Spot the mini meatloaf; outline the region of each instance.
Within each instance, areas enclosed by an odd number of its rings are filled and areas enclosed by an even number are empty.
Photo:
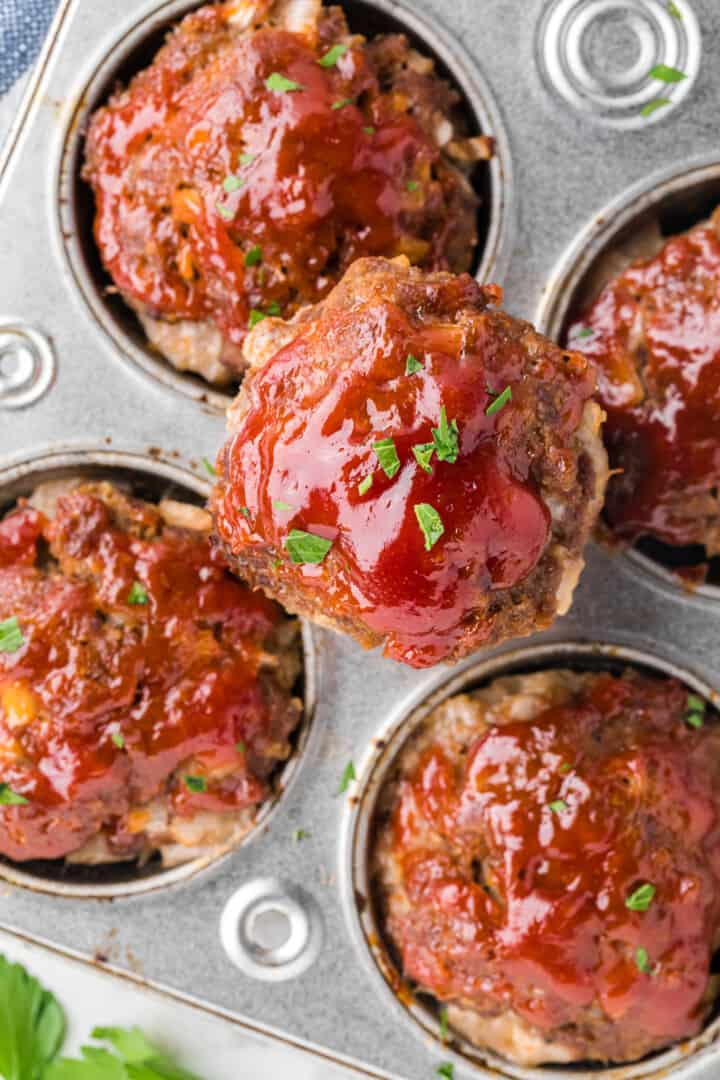
[[[458,659],[475,648],[542,628],[567,609],[583,563],[582,551],[603,499],[607,468],[599,430],[602,412],[591,400],[595,382],[592,366],[581,354],[564,351],[537,334],[531,326],[489,306],[501,296],[496,286],[481,287],[469,275],[425,274],[402,260],[358,260],[327,299],[289,322],[267,319],[248,336],[245,348],[251,369],[229,414],[230,437],[219,458],[214,510],[217,531],[238,573],[292,610],[355,637],[366,647],[384,645],[387,656],[418,667]]]
[[[720,210],[711,220],[666,241],[657,233],[643,236],[650,255],[616,272],[595,301],[570,327],[567,341],[597,363],[599,399],[607,413],[605,436],[611,466],[619,471],[608,484],[607,519],[618,538],[633,541],[646,536],[675,547],[701,545],[709,557],[720,554]]]
[[[104,263],[122,297],[136,310],[151,343],[178,368],[196,371],[213,383],[228,381],[244,368],[241,345],[249,327],[268,314],[290,316],[301,306],[322,299],[358,256],[402,254],[428,269],[470,270],[477,239],[477,201],[469,177],[478,161],[492,157],[492,140],[484,136],[465,137],[458,93],[435,74],[433,62],[412,49],[403,35],[380,36],[368,41],[350,32],[341,9],[311,0],[236,0],[200,8],[181,21],[153,62],[93,116],[89,127],[84,175],[94,189],[97,211],[94,234]]]
[[[106,483],[44,485],[0,522],[0,853],[12,860],[59,859],[88,864],[147,858],[158,851],[166,866],[217,853],[239,840],[253,823],[256,810],[270,794],[276,767],[290,755],[290,737],[301,717],[301,704],[291,693],[300,668],[296,622],[233,578],[209,538],[209,517],[203,509],[165,499],[156,506],[131,497]]]
[[[403,976],[447,1007],[449,1024],[476,1045],[493,1050],[519,1064],[632,1061],[700,1031],[718,988],[710,970],[712,954],[720,943],[720,730],[703,701],[676,681],[629,671],[620,676],[559,670],[498,679],[480,691],[451,698],[436,709],[404,747],[380,799],[372,856],[380,918]]]

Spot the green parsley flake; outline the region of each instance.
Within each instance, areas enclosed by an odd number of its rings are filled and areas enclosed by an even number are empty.
[[[317,62],[322,68],[329,68],[335,66],[340,58],[348,51],[349,47],[347,44],[336,44],[329,49]]]
[[[447,1062],[441,1064],[436,1070],[437,1075],[444,1078],[444,1080],[454,1080],[454,1064]]]
[[[425,540],[425,550],[430,551],[444,533],[444,527],[440,515],[434,507],[426,503],[420,503],[414,505],[414,511]]]
[[[439,460],[451,463],[456,463],[459,452],[458,431],[457,420],[452,420],[448,425],[446,410],[443,405],[438,428],[432,428],[434,446]]]
[[[672,84],[681,82],[688,77],[685,73],[673,67],[662,64],[659,64],[652,68],[649,73],[650,77],[657,79],[663,82]]]
[[[241,507],[240,508],[240,513],[245,517],[248,519],[250,518],[250,512],[248,507],[244,506],[243,506]]]
[[[308,838],[312,835],[307,831],[301,828],[299,828],[293,831],[293,840],[298,843]]]
[[[256,325],[267,317],[265,313],[258,309],[251,309],[248,321],[248,328],[253,329]]]
[[[674,2],[674,0],[668,0],[667,7],[668,13],[675,18],[679,20],[683,19],[682,13]]]
[[[233,211],[225,206],[221,202],[216,202],[215,207],[218,213],[223,220],[228,221],[233,220],[235,215]]]
[[[413,453],[418,464],[423,470],[430,474],[432,473],[431,460],[435,450],[435,443],[428,443],[426,444],[415,444],[412,448]]]
[[[424,364],[412,354],[408,354],[406,362],[406,375],[411,375],[419,371],[424,369]]]
[[[377,456],[381,467],[389,479],[392,479],[400,469],[400,462],[393,438],[388,438],[383,440],[378,441],[373,444],[373,449]]]
[[[303,89],[302,85],[288,78],[279,72],[273,72],[265,81],[266,89],[279,93],[299,91]]]
[[[235,745],[236,752],[241,755],[245,753],[246,749],[245,741],[239,740]]]
[[[641,110],[640,115],[644,117],[648,117],[658,110],[670,104],[670,99],[664,97],[655,99],[646,104]]]
[[[245,166],[249,165],[253,163],[257,156],[257,155],[250,153],[244,153],[240,155],[239,162],[240,166]]]
[[[212,464],[207,457],[203,457],[202,462],[203,466],[210,477],[213,478],[217,477],[217,472],[215,468]]]
[[[697,712],[704,713],[706,709],[707,705],[706,701],[698,695],[690,693],[687,698],[687,710],[690,712]]]
[[[635,962],[639,972],[646,973],[650,970],[649,956],[647,950],[642,947],[637,947],[635,954]]]
[[[230,194],[238,190],[244,186],[245,181],[241,178],[231,174],[225,177],[223,181],[223,188],[226,193]]]
[[[12,616],[0,623],[0,652],[10,653],[14,653],[24,645],[25,641],[17,616]]]
[[[320,536],[296,529],[291,529],[285,541],[285,546],[293,563],[298,564],[318,564],[322,562],[332,547],[332,541]]]
[[[362,129],[365,134],[370,135],[374,135],[376,130],[374,126],[366,126]]]
[[[512,390],[511,386],[506,386],[504,390],[496,397],[486,409],[486,415],[490,417],[498,413],[506,404],[512,400]]]
[[[593,336],[595,332],[592,328],[588,327],[583,327],[577,334],[576,336],[581,339]]]
[[[656,892],[655,886],[650,883],[644,883],[632,892],[625,900],[625,906],[630,910],[638,912],[645,912],[648,910]]]
[[[281,309],[279,303],[274,301],[267,305],[267,314],[271,316],[279,316],[281,313]]]
[[[358,485],[358,492],[361,496],[366,494],[371,488],[373,484],[374,475],[370,472]]]
[[[560,772],[562,773],[566,773],[570,771],[572,766],[568,763],[563,763],[560,767]]]
[[[294,511],[295,508],[290,504],[281,500],[274,500],[272,504],[274,509],[280,512],[287,512]]]
[[[127,597],[127,603],[131,605],[146,605],[148,602],[148,594],[143,585],[139,582],[134,582]]]
[[[704,717],[702,713],[695,712],[686,713],[685,720],[686,724],[691,727],[697,729],[703,727],[704,723]]]
[[[13,805],[26,805],[29,800],[13,791],[8,784],[4,782],[0,784],[0,805],[8,806]]]
[[[114,745],[119,749],[125,749],[125,741],[124,737],[121,732],[116,731],[111,734],[111,739]]]
[[[345,767],[340,782],[339,788],[337,793],[338,795],[343,794],[347,791],[351,783],[357,779],[353,761],[349,761]]]
[[[207,783],[205,778],[201,776],[186,775],[184,778],[185,785],[190,792],[197,793],[204,793],[207,789]]]
[[[260,263],[262,260],[262,250],[257,244],[245,254],[244,263],[245,267],[249,268]]]
[[[339,110],[344,108],[348,106],[354,105],[354,99],[350,98],[344,98],[346,99],[341,99],[335,102],[331,105],[332,110]]]
[[[551,812],[559,814],[568,810],[569,808],[567,803],[563,799],[559,799],[548,804],[548,808],[549,808]]]
[[[413,193],[419,189],[420,185],[417,181],[412,180],[407,182],[406,187],[407,191]]]
[[[448,1041],[449,1030],[448,1009],[445,1007],[440,1010],[439,1019],[439,1032],[440,1038],[444,1043]]]

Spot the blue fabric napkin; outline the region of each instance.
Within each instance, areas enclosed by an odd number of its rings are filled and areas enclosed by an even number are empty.
[[[0,96],[4,94],[33,61],[39,51],[57,5],[58,0],[0,0]]]

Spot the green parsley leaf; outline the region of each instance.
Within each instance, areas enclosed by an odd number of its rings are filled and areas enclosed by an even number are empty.
[[[635,962],[639,972],[646,973],[650,970],[649,956],[647,950],[642,947],[637,947],[635,954]]]
[[[335,44],[316,62],[323,68],[329,68],[335,66],[340,58],[348,51],[349,47],[347,44]]]
[[[352,761],[349,761],[344,769],[337,794],[344,794],[348,789],[351,783],[357,779],[354,765]]]
[[[443,405],[438,428],[432,428],[433,440],[438,459],[450,463],[455,463],[459,454],[458,427],[456,419],[448,423],[445,407]]]
[[[142,584],[137,581],[133,583],[127,598],[127,603],[131,605],[146,605],[148,602],[148,593]]]
[[[271,303],[267,305],[267,314],[270,316],[279,316],[281,313],[281,309],[279,303],[273,300]]]
[[[686,714],[685,719],[686,724],[691,727],[697,729],[703,727],[704,723],[704,717],[702,713],[693,712]]]
[[[381,467],[389,479],[392,479],[400,469],[401,466],[393,438],[387,438],[373,443],[373,449],[377,456]]]
[[[310,838],[311,834],[302,828],[299,828],[293,831],[293,840],[298,843],[305,839]]]
[[[630,910],[638,912],[645,912],[648,910],[656,892],[655,886],[650,883],[644,883],[632,892],[625,900],[625,906]]]
[[[63,1012],[55,997],[27,972],[21,965],[12,963],[0,955],[0,1075],[6,1080],[38,1080],[47,1076],[46,1068],[59,1051],[65,1032],[65,1021]]]
[[[111,734],[111,739],[114,745],[119,749],[125,749],[125,739],[121,732],[116,731]]]
[[[212,478],[217,477],[217,472],[214,466],[207,457],[203,457],[202,463],[208,475]]]
[[[559,814],[569,809],[568,804],[563,799],[558,799],[548,804],[548,808],[554,813]]]
[[[365,134],[370,135],[374,135],[376,130],[374,126],[366,126],[362,129]]]
[[[414,505],[414,511],[419,525],[423,533],[425,541],[425,550],[430,551],[444,533],[444,526],[437,510],[429,504],[425,503],[420,503]]]
[[[233,220],[235,215],[233,211],[225,206],[220,202],[216,202],[215,207],[218,213],[223,220],[228,221]]]
[[[344,98],[346,99],[341,99],[333,103],[331,107],[332,110],[339,110],[344,108],[348,106],[354,105],[354,99],[350,98]]]
[[[240,155],[239,160],[239,164],[244,167],[253,163],[257,156],[257,155],[247,152]]]
[[[245,254],[244,263],[245,267],[249,268],[260,263],[262,260],[262,250],[257,244]]]
[[[207,789],[207,782],[205,777],[200,776],[186,775],[184,778],[185,785],[190,792],[197,793],[204,793]]]
[[[17,616],[13,616],[1,622],[0,623],[0,652],[12,653],[18,650],[24,645],[25,641]]]
[[[291,529],[285,541],[285,546],[293,563],[298,564],[317,564],[322,562],[332,547],[332,541],[320,536],[298,529]]]
[[[272,504],[274,509],[280,512],[287,512],[294,511],[294,507],[288,503],[281,500],[274,500]]]
[[[6,782],[0,783],[0,805],[24,805],[28,804],[28,799],[14,792]]]
[[[244,754],[246,751],[246,746],[244,741],[240,740],[235,744],[235,748],[238,754]]]
[[[447,1042],[449,1032],[448,1007],[444,1007],[440,1010],[439,1019],[439,1034],[442,1042]]]
[[[674,1],[675,0],[668,0],[667,7],[668,13],[675,18],[681,21],[683,17],[681,12]]]
[[[99,1027],[92,1032],[93,1038],[109,1042],[118,1056],[114,1055],[105,1049],[86,1045],[81,1048],[82,1060],[64,1058],[54,1063],[42,1080],[198,1080],[194,1075],[174,1064],[149,1042],[137,1027],[127,1029],[111,1027]]]
[[[265,85],[267,89],[275,92],[281,93],[299,91],[303,89],[302,85],[277,72],[273,72],[265,81]]]
[[[510,386],[506,386],[504,390],[498,395],[486,409],[486,416],[492,416],[498,413],[506,404],[512,400],[512,389]]]
[[[407,191],[413,193],[419,189],[420,185],[417,181],[411,180],[407,182],[406,187]]]
[[[595,332],[592,328],[588,327],[583,327],[577,334],[576,336],[581,339],[593,336]]]
[[[256,325],[267,317],[265,313],[258,309],[251,309],[248,321],[248,328],[253,329]]]
[[[691,712],[697,712],[704,713],[707,706],[706,700],[698,695],[690,693],[687,698],[687,710]]]
[[[417,444],[412,447],[412,451],[419,466],[428,473],[432,473],[431,459],[435,451],[435,443],[428,443],[426,444]]]
[[[250,512],[248,508],[249,507],[243,506],[241,507],[240,508],[240,512],[245,518],[249,519],[250,517]]]
[[[564,763],[560,765],[560,772],[562,773],[566,773],[570,771],[572,766],[568,763]]]
[[[663,82],[671,84],[678,83],[686,79],[687,75],[683,72],[673,67],[662,64],[653,67],[649,73],[650,77],[657,79]]]
[[[644,117],[648,117],[661,108],[670,104],[670,99],[664,97],[655,99],[647,103],[640,111],[640,115]]]
[[[358,485],[358,492],[361,496],[366,494],[371,488],[373,484],[374,477],[372,473],[369,473]]]
[[[424,364],[412,354],[408,354],[406,362],[406,375],[411,375],[419,371],[424,369]]]
[[[441,1077],[445,1078],[445,1080],[454,1080],[454,1064],[447,1062],[441,1064],[436,1070],[436,1074]]]
[[[234,192],[243,187],[245,182],[245,180],[234,175],[230,174],[225,177],[223,181],[223,188],[225,192],[229,194]]]

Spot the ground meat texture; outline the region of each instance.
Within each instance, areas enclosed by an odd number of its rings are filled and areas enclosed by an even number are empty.
[[[84,175],[93,187],[97,210],[94,233],[104,263],[121,294],[136,309],[152,342],[177,366],[189,368],[218,383],[243,367],[241,346],[249,325],[266,314],[292,315],[301,306],[322,299],[356,257],[405,254],[414,262],[429,268],[470,269],[475,245],[477,200],[468,178],[478,160],[492,155],[492,141],[486,137],[462,138],[457,96],[400,34],[367,41],[350,33],[340,8],[323,8],[318,0],[250,0],[205,6],[187,16],[171,34],[151,65],[93,115],[88,132]]]
[[[631,1061],[700,1031],[716,990],[710,971],[711,955],[720,942],[720,729],[706,708],[699,728],[687,723],[687,715],[699,715],[697,703],[680,683],[628,671],[621,676],[554,671],[499,679],[481,691],[448,700],[431,714],[420,733],[406,744],[381,799],[372,856],[382,922],[406,978],[448,1006],[450,1023],[478,1045],[493,1049],[520,1064]]]
[[[24,501],[0,523],[0,853],[14,860],[70,858],[90,862],[139,857],[167,847],[170,862],[182,861],[247,830],[255,810],[270,795],[273,772],[290,751],[289,738],[301,715],[290,688],[299,668],[293,625],[274,604],[232,578],[208,535],[208,515],[196,508],[166,501],[156,506],[131,498],[107,484],[89,484],[52,497],[49,515]]]
[[[537,630],[568,606],[582,563],[581,552],[601,504],[606,474],[591,365],[578,353],[563,352],[528,326],[489,306],[500,297],[497,287],[480,287],[469,275],[425,274],[400,259],[358,261],[326,300],[289,323],[267,319],[247,338],[246,352],[253,366],[229,415],[230,437],[218,460],[219,479],[213,501],[217,532],[239,573],[293,610],[355,637],[368,648],[382,644],[392,658],[420,667],[461,657],[481,645]],[[302,560],[293,545],[300,531],[332,542],[321,561]]]
[[[570,326],[567,341],[597,363],[599,399],[606,411],[605,438],[611,466],[619,471],[609,483],[606,507],[608,521],[617,536],[630,541],[649,536],[673,546],[702,545],[709,556],[720,555],[720,235],[720,211],[709,221],[660,245],[660,251],[633,263],[607,283],[596,300]]]

